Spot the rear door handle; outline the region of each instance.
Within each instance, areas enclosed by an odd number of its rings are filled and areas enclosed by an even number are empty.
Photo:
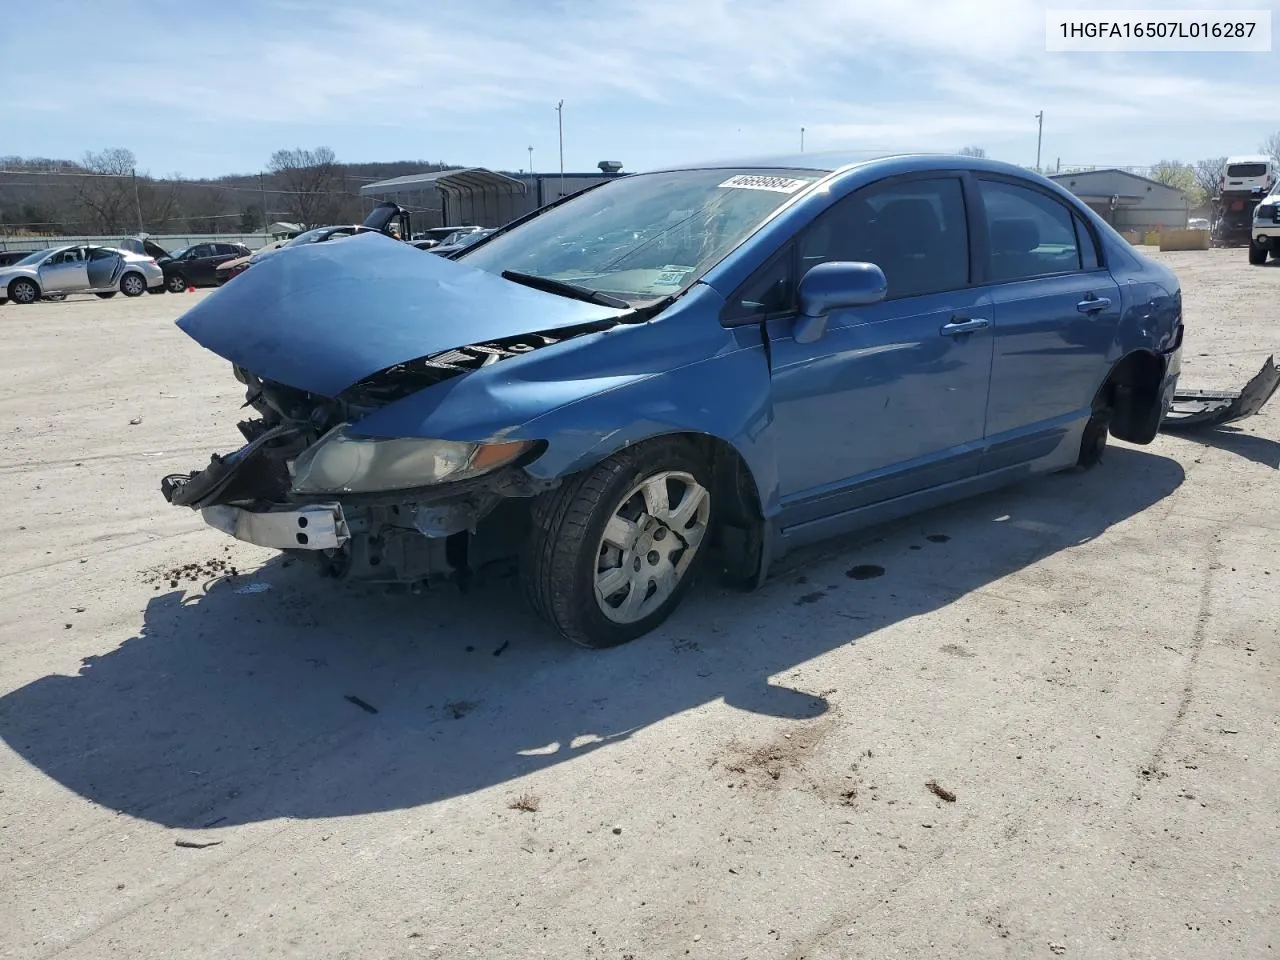
[[[944,336],[957,336],[971,333],[989,326],[989,321],[984,318],[961,318],[957,317],[942,327],[939,333]]]
[[[1088,297],[1077,304],[1077,311],[1084,313],[1092,313],[1100,311],[1110,307],[1112,302],[1109,298]]]

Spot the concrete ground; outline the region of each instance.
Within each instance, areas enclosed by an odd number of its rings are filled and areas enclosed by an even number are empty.
[[[1114,445],[1099,470],[1036,481],[817,551],[750,596],[704,588],[658,633],[611,653],[578,651],[547,633],[501,582],[473,593],[387,596],[335,585],[218,534],[160,497],[159,478],[239,445],[234,425],[243,394],[226,364],[189,341],[171,322],[201,294],[1,307],[0,473],[11,505],[0,526],[0,957],[646,958],[1129,957],[1253,958],[1280,954],[1279,553],[1280,402],[1235,427],[1137,448]],[[1188,327],[1183,385],[1238,388],[1280,344],[1280,266],[1249,268],[1243,249],[1166,255],[1183,279]],[[850,577],[855,565],[883,567],[882,577]]]

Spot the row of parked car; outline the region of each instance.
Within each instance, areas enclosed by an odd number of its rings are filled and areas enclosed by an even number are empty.
[[[190,288],[220,285],[282,248],[331,240],[368,232],[380,232],[394,237],[413,236],[412,245],[440,256],[450,256],[492,232],[476,226],[436,228],[415,235],[410,233],[408,212],[394,203],[383,203],[361,224],[324,226],[307,231],[292,238],[275,241],[253,252],[241,242],[200,242],[171,253],[147,237],[126,238],[117,248],[88,244],[73,244],[34,251],[0,252],[0,303],[32,304],[40,300],[61,299],[70,294],[94,294],[105,300],[119,293],[132,297],[145,293],[182,292]]]

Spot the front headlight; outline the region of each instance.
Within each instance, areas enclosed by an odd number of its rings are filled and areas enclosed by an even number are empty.
[[[304,494],[379,492],[424,486],[474,477],[511,462],[531,447],[532,442],[476,443],[414,438],[355,437],[348,434],[348,425],[343,424],[330,431],[293,461],[293,491]]]

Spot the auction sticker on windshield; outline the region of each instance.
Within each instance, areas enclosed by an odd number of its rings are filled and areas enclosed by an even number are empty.
[[[792,194],[812,183],[812,180],[790,178],[778,176],[752,175],[736,175],[718,185],[722,188],[750,189]]]

